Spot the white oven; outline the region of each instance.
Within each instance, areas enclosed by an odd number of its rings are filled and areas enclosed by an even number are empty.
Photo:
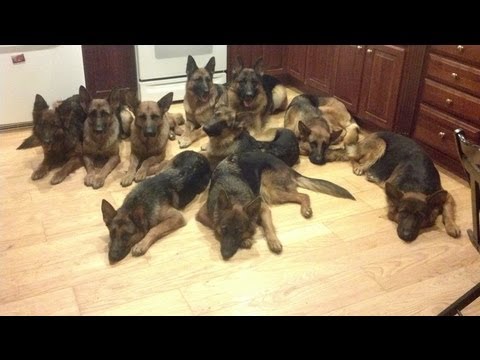
[[[216,65],[213,83],[224,84],[226,81],[227,57],[227,45],[135,45],[136,54],[138,87],[139,97],[141,101],[145,101],[149,100],[156,101],[169,92],[174,92],[174,101],[179,100],[183,100],[185,93],[185,88],[187,79],[186,74],[186,68],[188,55],[192,55],[199,67],[204,67],[212,56],[215,56]]]

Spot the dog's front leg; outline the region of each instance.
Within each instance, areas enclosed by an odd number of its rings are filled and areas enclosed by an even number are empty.
[[[208,214],[207,202],[205,202],[196,215],[196,220],[205,226],[210,228],[213,229],[214,227],[214,225]]]
[[[135,175],[135,180],[136,182],[140,182],[144,180],[147,176],[149,173],[149,169],[153,166],[161,163],[165,158],[165,154],[163,153],[162,155],[156,156],[152,156],[144,160]]]
[[[299,142],[299,147],[300,155],[306,156],[310,155],[311,150],[310,146],[308,142],[300,141]]]
[[[43,161],[42,162],[38,167],[32,174],[31,179],[34,180],[38,180],[46,176],[48,173],[50,169],[50,162],[48,158],[49,157],[44,157]]]
[[[114,155],[109,158],[107,162],[97,175],[96,175],[92,184],[93,189],[97,189],[103,186],[106,178],[120,162],[120,158],[119,155]]]
[[[202,127],[200,127],[196,129],[193,128],[194,126],[195,125],[187,121],[185,132],[179,139],[179,147],[182,148],[186,148],[199,139],[206,136],[206,133],[204,132]]]
[[[94,162],[92,158],[84,154],[83,159],[84,163],[87,173],[87,174],[84,180],[84,184],[87,186],[92,186],[93,182],[95,178],[95,169]]]
[[[132,251],[132,256],[139,256],[144,255],[153,244],[159,239],[169,233],[177,229],[186,225],[186,222],[181,212],[173,208],[171,208],[167,211],[166,215],[158,225],[150,229],[144,238],[140,242],[133,246]]]
[[[137,168],[139,163],[139,159],[136,155],[132,153],[130,157],[130,162],[128,170],[125,176],[124,177],[121,181],[121,185],[124,187],[131,185],[134,179]]]
[[[68,175],[76,170],[82,166],[82,158],[79,156],[73,156],[75,157],[70,158],[64,166],[58,171],[55,174],[52,178],[50,182],[53,186],[54,185],[61,183]]]
[[[261,227],[263,228],[269,249],[273,252],[278,254],[281,253],[283,248],[281,243],[276,234],[272,219],[271,212],[270,208],[264,203],[261,204],[260,215]]]
[[[455,222],[455,202],[453,198],[449,192],[447,198],[443,206],[443,213],[442,211],[443,222],[445,226],[446,231],[451,237],[458,238],[461,234],[460,228],[458,226]]]

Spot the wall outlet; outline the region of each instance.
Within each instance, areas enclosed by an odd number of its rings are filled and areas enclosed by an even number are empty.
[[[23,54],[13,55],[11,56],[12,62],[13,64],[22,63],[26,61],[25,58],[24,54],[22,53]]]

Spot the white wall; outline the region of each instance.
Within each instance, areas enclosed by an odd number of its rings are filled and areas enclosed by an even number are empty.
[[[48,103],[65,98],[77,93],[80,85],[85,85],[81,45],[15,45],[11,46],[1,45],[0,50],[0,126],[18,123],[31,122],[34,98],[37,93],[43,96]],[[22,53],[25,57],[26,62],[18,64],[12,64],[11,56]]]

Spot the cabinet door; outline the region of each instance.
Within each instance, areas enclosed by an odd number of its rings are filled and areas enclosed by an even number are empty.
[[[136,66],[134,45],[82,45],[86,86],[90,93],[94,97],[106,97],[110,92],[112,88],[127,88],[136,89],[137,85]]]
[[[289,74],[298,80],[303,82],[305,78],[306,57],[307,49],[307,45],[289,45],[287,52],[287,69]]]
[[[307,47],[305,77],[305,84],[324,92],[330,93],[331,89],[331,76],[335,51],[335,47],[331,45],[311,45]]]
[[[342,101],[350,112],[357,114],[359,106],[361,84],[362,78],[362,73],[365,56],[365,46],[359,45],[340,45],[335,47],[335,52],[333,64],[333,75],[331,85],[331,92],[333,96]]]
[[[376,125],[388,130],[393,129],[403,67],[405,54],[405,49],[395,46],[386,45],[382,46],[369,46],[366,52],[366,56],[362,83],[361,100],[359,116],[366,121],[370,121]]]
[[[284,54],[285,46],[281,45],[263,45],[263,51],[264,69],[267,74],[274,75],[279,75],[284,73]]]

